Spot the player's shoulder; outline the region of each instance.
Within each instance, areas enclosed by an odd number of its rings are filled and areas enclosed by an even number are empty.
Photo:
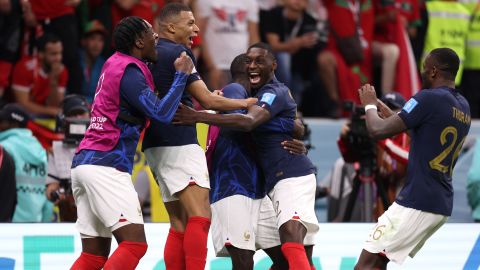
[[[231,84],[227,84],[222,90],[222,93],[223,91],[224,95],[233,94],[233,93],[238,94],[247,95],[247,92],[245,88],[241,84],[237,83],[229,83]]]

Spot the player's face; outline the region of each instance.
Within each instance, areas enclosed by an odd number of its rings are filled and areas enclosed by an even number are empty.
[[[428,55],[425,60],[423,64],[423,71],[421,74],[422,85],[422,89],[427,89],[431,88],[433,83],[433,79],[432,75],[434,67],[433,65],[433,61],[430,56],[431,55]]]
[[[149,28],[147,30],[144,34],[143,37],[143,41],[144,45],[143,50],[143,58],[148,61],[151,62],[156,62],[157,60],[157,52],[155,46],[158,39],[158,34],[156,34],[153,30],[152,26],[148,23]]]
[[[261,87],[270,81],[273,77],[274,71],[276,67],[276,63],[274,59],[269,55],[267,50],[260,48],[251,48],[247,53],[247,58],[246,62],[247,66],[247,71],[249,78],[250,84],[253,89],[257,89]]]
[[[175,24],[175,32],[174,34],[176,43],[182,44],[191,49],[193,42],[193,37],[197,36],[199,31],[198,27],[195,23],[195,19],[191,11],[181,11],[178,19]]]

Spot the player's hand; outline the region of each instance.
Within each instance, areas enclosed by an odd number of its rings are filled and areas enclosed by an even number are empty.
[[[298,139],[303,139],[303,138],[305,134],[305,127],[301,119],[300,118],[296,118],[294,121],[293,133],[292,134],[293,138]]]
[[[396,112],[394,112],[385,104],[381,101],[382,100],[377,99],[377,103],[379,114],[378,112],[379,117],[380,117],[383,119],[387,118],[394,114]]]
[[[220,96],[223,96],[223,91],[221,90],[214,90],[212,93],[212,94]]]
[[[284,141],[281,144],[285,150],[287,150],[290,154],[301,155],[308,153],[304,143],[302,141],[295,139],[292,140]]]
[[[191,74],[194,66],[192,61],[190,57],[185,53],[187,52],[182,52],[180,56],[175,60],[174,65],[176,70],[187,74]]]
[[[197,111],[183,104],[180,104],[172,121],[173,124],[180,125],[192,125],[198,122],[197,119]]]
[[[256,104],[258,101],[258,99],[256,98],[247,98],[246,100],[247,104],[247,108],[251,106]]]
[[[374,87],[369,84],[365,84],[358,90],[359,96],[360,99],[363,106],[369,105],[370,104],[375,105],[377,104],[377,100],[376,93]]]
[[[54,182],[49,184],[48,184],[46,188],[46,196],[48,200],[54,202],[52,203],[56,204],[61,200],[65,199],[65,195],[61,192],[58,192],[60,189],[61,188],[59,183]],[[58,196],[57,198],[53,198],[51,194],[55,192],[57,192]]]
[[[342,138],[346,138],[348,134],[350,131],[350,127],[349,123],[345,123],[342,127],[341,129],[340,136]]]

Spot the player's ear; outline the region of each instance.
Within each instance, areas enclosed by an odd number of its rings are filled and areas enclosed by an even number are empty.
[[[273,59],[272,68],[273,71],[275,71],[277,67],[277,63],[276,59]]]
[[[173,23],[168,23],[167,26],[168,33],[169,32],[173,34],[176,32],[175,25]]]
[[[144,47],[144,43],[143,39],[139,38],[140,39],[136,39],[135,44],[136,47],[140,49],[143,49]]]

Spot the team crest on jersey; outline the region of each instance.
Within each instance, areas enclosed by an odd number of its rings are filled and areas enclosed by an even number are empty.
[[[409,113],[417,106],[418,102],[413,98],[411,98],[404,106],[402,109],[408,113]]]
[[[269,104],[270,106],[272,105],[274,100],[276,97],[276,95],[272,93],[265,93],[262,95],[261,102],[263,102]]]

